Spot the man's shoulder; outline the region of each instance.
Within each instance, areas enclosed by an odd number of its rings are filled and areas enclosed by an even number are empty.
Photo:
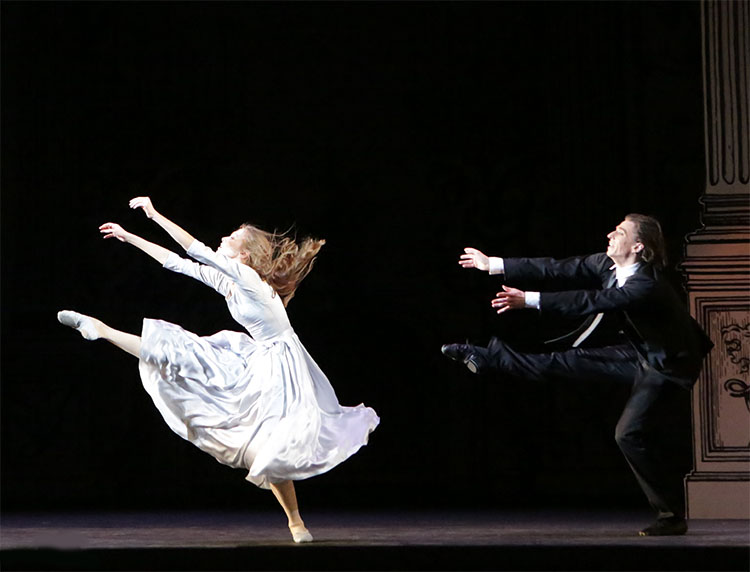
[[[612,268],[613,262],[606,253],[602,252],[581,256],[580,258],[589,266],[596,269],[599,272],[604,272],[608,271]]]
[[[598,253],[589,254],[582,257],[584,258],[597,261],[602,263],[606,263],[609,267],[614,263],[605,252],[596,252]]]

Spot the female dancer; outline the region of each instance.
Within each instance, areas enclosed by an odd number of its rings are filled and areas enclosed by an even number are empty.
[[[164,248],[124,230],[119,224],[105,223],[99,227],[105,239],[114,238],[139,248],[170,270],[196,278],[224,296],[231,314],[251,335],[226,330],[203,338],[165,321],[144,319],[141,337],[115,330],[97,319],[70,311],[58,312],[58,321],[77,330],[88,340],[103,338],[138,358],[142,382],[170,429],[224,464],[249,470],[246,479],[262,488],[270,488],[285,511],[294,542],[308,542],[313,539],[300,516],[293,482],[326,472],[359,450],[380,421],[374,410],[365,406],[341,407],[328,380],[301,343],[290,325],[285,309],[301,280],[307,275],[324,240],[305,239],[299,246],[292,240],[245,224],[223,239],[216,253],[155,210],[148,196],[130,200],[130,208],[140,208],[199,263],[189,261]]]

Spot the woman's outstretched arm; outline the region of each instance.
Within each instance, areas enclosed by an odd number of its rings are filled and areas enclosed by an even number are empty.
[[[146,215],[164,229],[183,249],[187,250],[194,240],[193,236],[179,226],[156,211],[149,197],[136,197],[129,202],[130,207],[134,209],[142,208]]]
[[[136,235],[124,230],[119,224],[107,222],[99,227],[100,232],[104,235],[104,239],[115,238],[121,241],[132,245],[138,248],[156,260],[163,265],[171,253],[168,249],[148,241]]]
[[[118,223],[106,223],[100,226],[100,232],[104,234],[104,238],[114,238],[135,246],[156,260],[166,269],[186,275],[198,280],[211,287],[224,296],[228,294],[230,290],[231,282],[219,271],[213,268],[184,259],[176,255],[169,260],[170,255],[174,253],[167,249],[124,230]]]

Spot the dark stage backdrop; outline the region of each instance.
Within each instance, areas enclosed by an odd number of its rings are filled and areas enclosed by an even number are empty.
[[[663,221],[673,261],[679,262],[684,234],[696,229],[704,177],[699,5],[691,2],[543,3],[2,3],[2,505],[5,510],[70,508],[273,507],[275,500],[243,480],[244,472],[224,467],[169,431],[140,385],[136,360],[104,342],[88,342],[56,322],[56,311],[66,308],[92,314],[119,328],[138,333],[143,316],[169,320],[202,335],[237,328],[220,297],[200,284],[166,271],[131,246],[100,239],[97,226],[110,220],[171,248],[171,240],[142,215],[126,208],[131,196],[150,195],[158,209],[212,246],[243,221],[327,238],[317,264],[288,308],[293,325],[346,404],[367,403],[383,418],[368,447],[326,475],[299,484],[302,507],[417,506],[429,507],[647,506],[612,437],[628,389],[607,384],[474,377],[439,354],[441,343],[499,336],[529,349],[565,326],[526,312],[497,317],[488,304],[499,283],[484,274],[459,269],[456,258],[469,244],[496,255],[568,255],[603,251],[607,233],[631,210],[653,214]],[[686,391],[666,439],[669,457],[685,472],[690,468],[689,396]]]

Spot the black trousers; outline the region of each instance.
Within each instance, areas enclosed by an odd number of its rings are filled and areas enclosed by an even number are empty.
[[[556,377],[592,380],[609,379],[633,384],[631,393],[616,427],[615,439],[658,517],[684,516],[684,498],[682,475],[670,473],[659,451],[659,423],[669,423],[669,415],[664,415],[683,389],[675,383],[665,378],[645,362],[629,344],[594,348],[573,348],[567,351],[538,354],[517,352],[500,340],[493,339],[488,348],[478,348],[487,360],[488,367],[516,376],[534,380]]]

